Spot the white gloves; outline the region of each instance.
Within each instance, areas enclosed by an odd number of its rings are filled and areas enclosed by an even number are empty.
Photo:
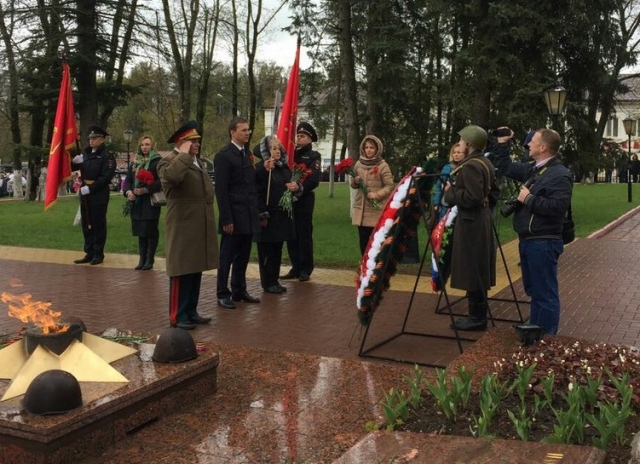
[[[75,164],[79,164],[83,163],[83,155],[80,154],[75,156],[72,161]]]
[[[86,195],[90,193],[89,187],[85,185],[86,186],[82,186],[80,190],[81,195]]]

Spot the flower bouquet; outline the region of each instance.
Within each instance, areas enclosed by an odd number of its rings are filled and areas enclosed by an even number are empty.
[[[136,175],[136,179],[138,182],[138,186],[152,185],[155,181],[153,174],[149,171],[143,168],[140,168]]]
[[[155,182],[155,178],[151,172],[142,167],[140,167],[136,174],[135,178],[137,187],[140,188],[151,185]],[[135,201],[126,200],[122,207],[122,216],[126,217],[130,215],[134,208],[134,204],[139,200],[137,196]]]
[[[354,163],[352,158],[346,158],[335,166],[334,171],[336,175],[348,174],[352,177],[356,177],[357,175],[354,169]],[[381,205],[378,200],[374,199],[368,199],[367,196],[370,190],[361,180],[358,185],[358,187],[364,194],[367,199],[371,202],[374,208],[379,210],[381,209]],[[375,172],[372,173],[377,175],[377,167],[375,167]]]
[[[291,169],[291,181],[289,182],[301,183],[312,173],[311,169],[304,164],[294,164]],[[293,217],[293,192],[287,189],[282,196],[279,201],[278,206],[288,213],[289,217]]]

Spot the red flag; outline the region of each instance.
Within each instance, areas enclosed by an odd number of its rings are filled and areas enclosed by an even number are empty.
[[[290,168],[293,164],[297,118],[299,91],[299,73],[300,39],[298,39],[295,60],[289,78],[287,85],[280,122],[278,126],[277,136],[283,145],[288,157],[288,161]]]
[[[47,170],[46,183],[45,211],[56,202],[59,187],[71,179],[70,150],[75,144],[77,139],[77,132],[69,67],[67,63],[63,63],[63,73],[56,113]]]

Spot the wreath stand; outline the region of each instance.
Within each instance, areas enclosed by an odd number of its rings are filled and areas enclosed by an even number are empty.
[[[477,339],[460,337],[459,332],[453,325],[455,321],[451,303],[442,278],[438,263],[436,263],[439,273],[439,278],[443,289],[441,295],[445,299],[454,333],[454,336],[438,334],[407,331],[406,327],[424,265],[430,249],[433,249],[431,235],[432,230],[429,227],[423,201],[418,190],[416,194],[422,222],[427,232],[427,239],[416,279],[405,315],[401,330],[397,333],[365,350],[364,348],[369,330],[374,319],[375,311],[371,314],[369,322],[366,326],[359,350],[358,356],[396,362],[416,364],[431,367],[446,368],[445,364],[428,363],[406,359],[398,359],[374,354],[370,353],[377,348],[381,347],[403,335],[417,336],[427,338],[433,338],[449,340],[455,340],[460,354],[463,353],[462,341],[471,342],[477,341]],[[413,176],[410,184],[409,189],[416,187],[416,178],[432,176],[438,176],[441,174],[425,174],[421,173]],[[401,222],[396,229],[393,236],[394,243],[401,234],[405,232],[406,228]],[[382,275],[385,275],[388,268],[388,259],[383,268]]]
[[[486,301],[497,301],[514,303],[518,314],[518,319],[498,318],[494,318],[489,305],[487,305],[488,311],[488,317],[491,321],[492,327],[495,327],[495,321],[519,323],[522,324],[529,319],[523,317],[519,304],[530,304],[529,300],[519,300],[517,297],[505,255],[502,247],[494,220],[492,223],[492,227],[497,245],[505,270],[511,292],[512,298],[507,298],[487,297]],[[458,298],[451,303],[447,302],[445,306],[440,306],[442,300],[443,292],[441,291],[438,296],[435,312],[437,314],[444,314],[447,307],[451,311],[451,307],[468,298],[466,296]],[[466,314],[458,313],[454,313],[454,316],[466,316]]]

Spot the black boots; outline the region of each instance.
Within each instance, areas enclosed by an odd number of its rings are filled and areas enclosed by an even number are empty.
[[[134,270],[141,270],[145,264],[147,259],[148,250],[149,242],[149,237],[138,237],[139,249],[139,261]]]
[[[482,292],[468,292],[467,295],[469,307],[469,316],[465,318],[456,320],[454,324],[453,324],[457,330],[464,331],[484,331],[487,327],[487,302],[486,298]]]
[[[144,270],[151,270],[153,267],[155,254],[159,240],[159,236],[153,236],[147,238],[148,242],[148,248],[146,256],[146,260],[144,264],[141,269]]]

